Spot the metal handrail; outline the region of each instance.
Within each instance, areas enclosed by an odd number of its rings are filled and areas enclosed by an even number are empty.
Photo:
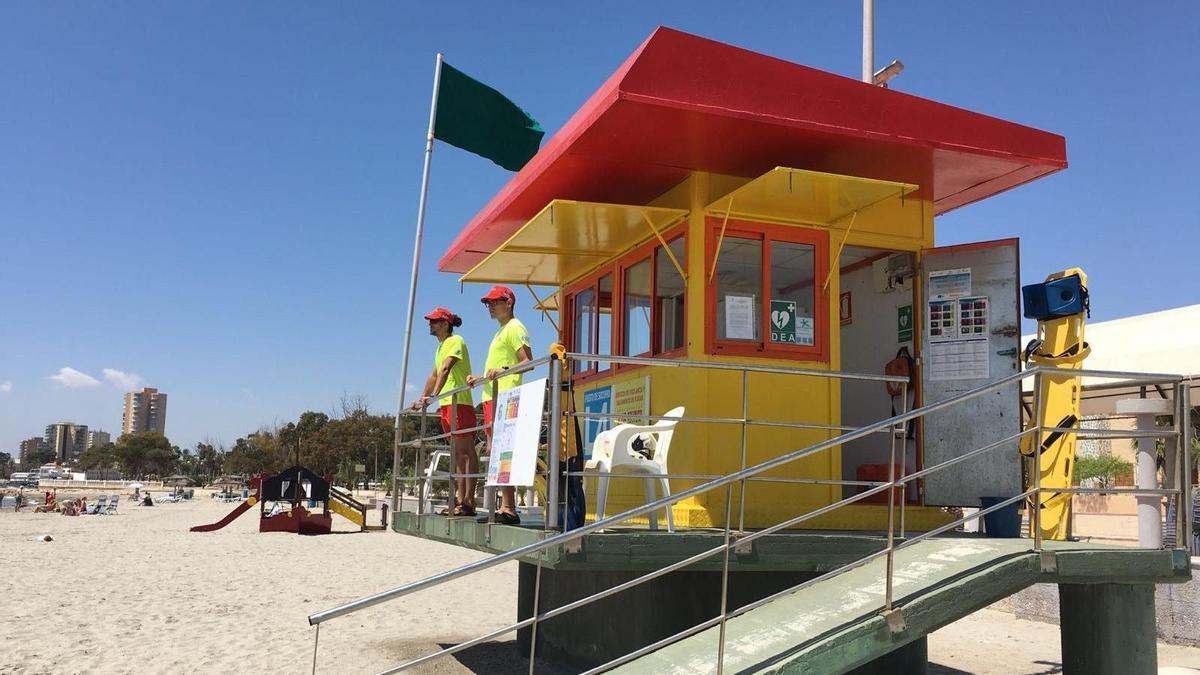
[[[879,431],[894,430],[903,423],[991,392],[1030,377],[1036,378],[1047,373],[1060,373],[1073,377],[1083,374],[1092,377],[1121,377],[1135,381],[1179,383],[1180,376],[1129,373],[1110,371],[1081,371],[1038,366],[974,389],[948,400],[921,407],[786,454],[669,496],[592,523],[486,559],[310,616],[310,624],[318,626],[324,621],[411,593],[515,559],[576,539],[620,521],[653,511],[698,494],[723,486],[731,488],[734,482],[761,480],[756,474]],[[540,612],[535,603],[534,616],[465,643],[407,662],[396,669],[385,671],[389,673],[461,650],[505,633],[532,625],[535,631],[538,622],[561,614],[599,599],[627,589],[724,551],[727,557],[731,547],[749,542],[886,490],[892,490],[910,481],[966,460],[979,454],[1012,443],[1032,433],[1059,432],[1080,434],[1082,429],[1033,426],[1012,436],[919,471],[900,477],[893,476],[887,483],[857,482],[853,484],[876,484],[871,489],[787,520],[770,527],[730,541],[728,502],[725,543],[619,585],[546,612]],[[889,516],[889,547],[829,573],[839,573],[885,554],[889,556],[886,608],[891,606],[891,578],[890,559],[894,552],[927,538],[1042,492],[1039,484],[1021,494],[897,544],[891,542],[892,521]],[[720,616],[588,672],[599,672],[681,638],[720,623],[723,628],[727,620],[771,600],[783,593],[795,592],[798,586],[730,612],[723,608]],[[702,362],[674,362],[633,357],[614,357],[610,359],[593,355],[570,354],[575,357],[590,360],[609,360],[635,363],[644,361],[651,365],[691,365],[724,369],[796,373],[799,369],[778,369],[766,367],[750,367]],[[1182,484],[1179,488],[1155,490],[1091,489],[1053,489],[1057,492],[1101,492],[1182,495],[1186,489]],[[1151,434],[1136,434],[1141,437],[1179,436],[1181,449],[1187,436],[1183,428],[1190,425],[1177,423],[1173,429]],[[1116,432],[1099,435],[1105,438],[1128,438],[1131,434]],[[804,371],[815,376],[831,376],[830,371]],[[847,377],[843,379],[881,379],[877,376],[865,376],[861,378]],[[1188,470],[1185,462],[1180,462],[1181,473]],[[1180,410],[1188,410],[1185,399],[1180,406]],[[674,478],[686,478],[678,474],[664,474]],[[828,575],[822,576],[800,585],[804,586]],[[889,510],[895,497],[889,496]],[[587,417],[587,413],[575,414],[580,417]],[[727,490],[727,502],[732,496]],[[894,378],[906,382],[908,378]],[[735,420],[744,424],[749,420]]]
[[[644,365],[660,367],[687,367],[712,370],[723,370],[739,372],[750,372],[809,376],[836,379],[882,382],[905,383],[909,381],[909,377],[802,368],[794,368],[783,366],[760,366],[745,364],[675,359],[590,354],[573,352],[569,352],[564,355],[567,360],[593,361],[631,365]]]

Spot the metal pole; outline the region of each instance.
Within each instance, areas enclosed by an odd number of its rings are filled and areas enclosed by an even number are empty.
[[[533,605],[530,647],[529,662],[529,675],[534,675],[538,624],[538,619],[540,612],[540,590],[542,570],[542,561],[540,558],[545,558],[545,549],[539,555],[539,559],[536,563],[537,567],[535,574],[534,600]]]
[[[1033,424],[1037,431],[1033,434],[1032,473],[1034,492],[1030,519],[1035,551],[1042,551],[1042,523],[1040,518],[1042,501],[1041,497],[1042,449],[1043,441],[1041,427],[1045,401],[1042,390],[1043,374],[1039,372],[1034,374],[1034,395],[1035,399]]]
[[[726,520],[724,532],[723,564],[721,594],[718,654],[717,663],[717,675],[723,675],[723,660],[727,619],[729,562],[730,552],[732,496],[732,484],[726,485],[727,491],[725,508],[726,512]]]
[[[907,473],[907,445],[909,425],[915,425],[917,420],[913,420],[902,423],[900,443],[902,448],[901,455],[901,469],[899,478],[902,488],[899,509],[899,535],[901,539],[905,538],[906,528],[905,518],[906,516],[907,484],[904,479]],[[908,382],[901,384],[902,390],[902,399],[901,414],[908,412],[907,402]]]
[[[417,446],[417,461],[414,466],[414,478],[419,478],[418,470],[426,465],[425,437],[427,432],[427,415],[422,411],[418,433]],[[417,511],[418,515],[424,514],[424,507],[426,498],[430,499],[430,505],[432,508],[432,495],[426,495],[427,482],[430,492],[432,489],[432,481],[419,480],[417,494],[418,500]],[[395,512],[393,509],[393,520],[395,517]]]
[[[561,405],[562,363],[557,356],[552,356],[549,362],[550,402],[549,445],[547,492],[546,518],[547,528],[552,529],[559,526],[558,512],[561,439],[562,424],[561,415]],[[582,452],[581,447],[577,451]]]
[[[885,611],[892,611],[893,587],[894,548],[894,517],[896,477],[895,472],[895,448],[896,444],[895,429],[893,424],[892,431],[892,438],[888,468],[888,500],[887,519],[888,523],[886,565],[885,594]]]
[[[317,624],[314,636],[314,645],[312,667],[312,675],[316,675],[317,663],[317,654],[319,638],[320,624]]]
[[[1186,380],[1181,383],[1180,394],[1179,439],[1181,480],[1180,485],[1180,497],[1181,507],[1178,511],[1176,526],[1180,529],[1177,546],[1183,548],[1192,550],[1193,555],[1200,554],[1200,550],[1193,549],[1194,526],[1194,511],[1192,501],[1191,457],[1192,451],[1192,427],[1190,393],[1190,381]]]
[[[873,0],[863,0],[862,33],[862,81],[866,83],[873,83],[874,69],[873,64],[874,60],[873,19]]]
[[[741,435],[741,469],[745,469],[747,464],[747,448],[748,432],[747,428],[748,410],[748,371],[742,370],[742,412]],[[739,533],[745,533],[744,520],[746,480],[742,480],[740,484],[739,493]]]
[[[412,329],[414,314],[416,290],[419,273],[420,257],[434,138],[435,124],[443,54],[439,52],[436,56],[434,77],[420,194],[412,260],[407,312],[396,418],[395,441],[397,446],[402,442],[402,432],[401,415],[404,409],[407,377],[409,365]],[[400,468],[400,448],[395,446],[393,462],[393,477],[399,476]],[[393,486],[392,512],[396,513],[399,499],[398,491]]]

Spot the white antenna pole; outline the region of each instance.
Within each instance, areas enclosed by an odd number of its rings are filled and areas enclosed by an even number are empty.
[[[862,81],[866,83],[873,83],[874,69],[873,11],[873,0],[863,0],[862,39]]]

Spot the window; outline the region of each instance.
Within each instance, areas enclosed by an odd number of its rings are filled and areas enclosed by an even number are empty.
[[[656,239],[629,253],[619,262],[602,268],[588,278],[568,289],[566,305],[570,318],[568,343],[573,351],[590,354],[615,354],[639,356],[659,355],[681,350],[685,345],[685,280],[661,244]],[[574,364],[575,375],[593,375],[612,367],[608,362],[580,361]],[[668,246],[681,266],[685,264],[686,239],[681,235],[668,240]]]
[[[657,312],[655,323],[658,330],[657,353],[663,353],[681,349],[685,346],[684,299],[686,287],[684,278],[680,274],[674,263],[664,250],[660,248],[655,252],[655,296],[657,300]],[[679,237],[669,242],[669,248],[681,265],[685,264],[686,255],[684,237]]]
[[[624,292],[623,296],[624,306],[624,354],[633,356],[637,356],[650,353],[652,327],[651,312],[651,272],[650,259],[645,259],[624,270]]]
[[[827,359],[827,295],[819,289],[827,270],[828,235],[825,231],[789,226],[730,222],[723,237],[719,236],[722,222],[710,218],[711,236],[709,251],[717,253],[714,283],[709,286],[709,306],[715,319],[707,330],[709,352],[822,360]]]

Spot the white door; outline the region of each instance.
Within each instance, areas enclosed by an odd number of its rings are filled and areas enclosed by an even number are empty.
[[[1020,316],[1019,311],[1019,240],[1011,239],[930,249],[922,252],[920,268],[922,306],[921,310],[920,367],[922,399],[924,405],[946,400],[1019,371]],[[923,467],[928,468],[1020,432],[1020,388],[1015,384],[923,417]],[[928,474],[923,481],[925,505],[979,507],[981,497],[1011,497],[1022,492],[1019,452],[1015,441],[948,468]]]

